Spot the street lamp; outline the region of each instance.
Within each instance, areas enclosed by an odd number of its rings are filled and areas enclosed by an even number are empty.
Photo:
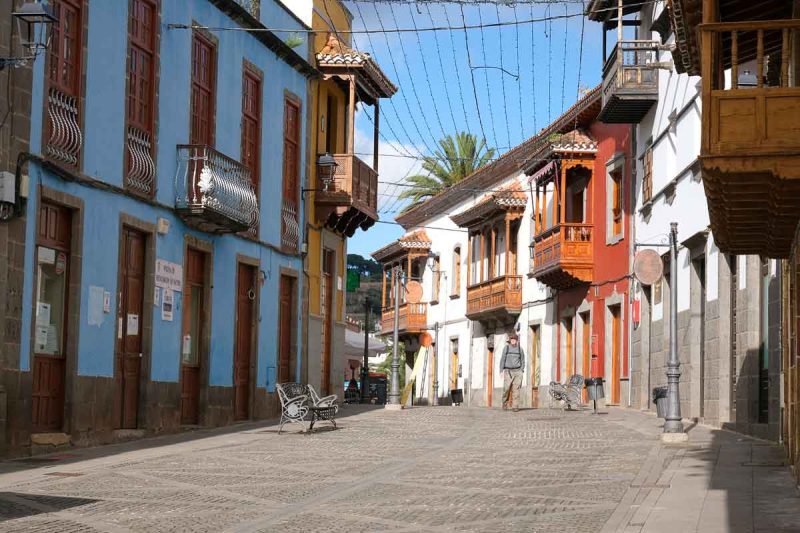
[[[0,71],[7,67],[14,68],[23,66],[34,59],[48,48],[52,35],[53,25],[58,21],[51,12],[50,7],[40,2],[27,2],[21,6],[19,10],[11,13],[16,22],[21,46],[28,51],[28,55],[20,57],[0,58]]]
[[[677,223],[672,222],[670,226],[670,319],[669,354],[666,373],[668,382],[667,411],[663,428],[662,441],[670,443],[684,442],[688,441],[688,437],[683,428],[679,394],[680,364],[677,347],[677,258]]]
[[[330,186],[333,182],[336,169],[338,164],[333,156],[330,153],[326,153],[319,156],[317,163],[319,177],[323,184],[325,191],[329,190]]]

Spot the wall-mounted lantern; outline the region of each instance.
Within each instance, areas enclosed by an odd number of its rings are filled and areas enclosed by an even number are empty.
[[[319,156],[317,163],[319,177],[324,186],[324,190],[329,190],[330,186],[333,182],[336,169],[338,164],[333,156],[328,153],[326,153]]]
[[[15,68],[23,66],[29,61],[33,61],[40,54],[46,51],[50,43],[53,27],[57,20],[53,15],[49,6],[37,1],[29,1],[22,5],[19,10],[13,12],[12,16],[16,22],[21,47],[27,50],[27,55],[20,57],[0,58],[0,70],[8,67]]]

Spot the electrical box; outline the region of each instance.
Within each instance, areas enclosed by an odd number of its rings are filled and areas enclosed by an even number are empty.
[[[4,202],[14,204],[16,203],[15,176],[12,172],[4,171],[0,173],[0,202]]]

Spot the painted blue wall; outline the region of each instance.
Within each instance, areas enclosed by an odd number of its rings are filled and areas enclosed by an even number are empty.
[[[84,201],[83,234],[74,236],[82,242],[79,344],[76,356],[79,375],[113,377],[120,221],[121,212],[154,225],[160,217],[170,221],[169,233],[156,236],[156,258],[182,264],[185,236],[190,234],[213,244],[213,262],[209,385],[232,386],[237,254],[258,259],[265,278],[260,293],[256,384],[274,391],[274,384],[266,381],[277,365],[277,339],[279,274],[282,266],[302,273],[302,262],[298,257],[284,255],[264,245],[232,235],[210,235],[190,229],[174,214],[176,159],[176,145],[189,143],[191,31],[166,28],[171,23],[189,24],[193,22],[212,27],[234,27],[235,23],[206,0],[183,2],[162,1],[160,45],[160,76],[157,105],[157,206],[108,191],[65,181],[36,164],[30,163],[31,191],[28,209],[26,272],[32,273],[35,265],[35,227],[39,184],[78,197]],[[235,159],[240,158],[242,67],[244,58],[263,71],[261,176],[260,183],[260,239],[275,246],[280,244],[284,93],[289,92],[301,99],[305,116],[307,79],[246,32],[222,31],[212,33],[218,39],[217,58],[216,149]],[[123,183],[127,34],[127,1],[89,2],[82,174],[121,187]],[[177,382],[180,374],[181,294],[176,293],[174,321],[163,321],[158,306],[144,311],[152,314],[151,380]],[[88,325],[89,286],[100,286],[111,293],[111,311],[99,326]],[[264,1],[261,17],[275,17],[283,28],[304,28],[275,3]],[[43,106],[32,106],[31,150],[37,154],[42,144]],[[33,303],[33,275],[27,275],[24,284],[23,331],[31,331]],[[36,60],[32,101],[43,102],[44,61]],[[30,336],[23,335],[21,369],[30,370]],[[295,315],[299,318],[303,276],[298,277]],[[302,119],[301,169],[305,169],[305,123]],[[301,347],[300,324],[295,345]]]

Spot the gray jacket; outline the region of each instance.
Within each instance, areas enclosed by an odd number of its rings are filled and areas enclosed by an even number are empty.
[[[524,369],[524,361],[525,355],[523,350],[520,345],[512,346],[510,344],[505,346],[500,363],[500,370],[511,369]]]

